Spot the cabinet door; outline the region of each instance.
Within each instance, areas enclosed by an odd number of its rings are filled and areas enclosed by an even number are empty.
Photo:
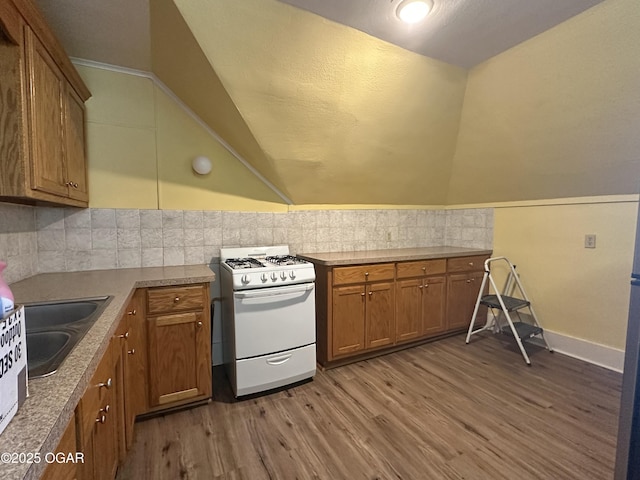
[[[447,307],[446,313],[447,317],[447,329],[452,330],[468,328],[470,323],[478,293],[482,282],[483,272],[475,272],[466,274],[456,274],[450,275],[448,280]]]
[[[334,357],[359,351],[364,349],[365,339],[365,288],[362,284],[357,286],[339,287],[333,289],[333,299],[332,303],[333,311],[332,334],[332,352]]]
[[[26,53],[28,73],[28,89],[29,119],[30,125],[28,140],[32,162],[32,188],[41,191],[66,197],[68,193],[68,188],[66,184],[66,172],[64,166],[63,133],[63,80],[60,72],[54,61],[45,48],[29,28],[25,26],[26,34]]]
[[[148,379],[147,368],[147,337],[144,307],[145,303],[145,290],[137,290],[127,308],[126,316],[127,326],[127,334],[124,366],[125,386],[125,417],[126,445],[128,450],[132,446],[135,417],[146,412],[148,407],[147,392]]]
[[[427,336],[434,335],[445,331],[446,325],[446,280],[444,276],[442,277],[427,277],[424,279],[423,298],[423,335]]]
[[[89,198],[88,193],[88,187],[86,167],[85,148],[84,111],[84,104],[80,98],[68,85],[65,89],[64,100],[64,137],[66,168],[66,176],[69,183],[68,194],[70,198],[87,202]]]
[[[72,480],[76,478],[76,464],[72,462],[54,462],[49,464],[40,480]],[[55,451],[56,454],[60,453],[65,455],[66,459],[69,454],[76,455],[76,433],[75,414],[71,419]]]
[[[399,280],[396,284],[396,343],[412,340],[422,335],[423,282],[421,278],[408,280]]]
[[[149,401],[151,407],[164,405],[206,395],[211,396],[211,375],[209,319],[204,317],[203,311],[182,313],[148,318],[149,354]]]
[[[117,369],[120,358],[120,346],[118,341],[113,339],[98,366],[77,408],[79,443],[85,456],[85,462],[78,465],[78,475],[81,480],[114,480],[119,460],[118,441],[118,394],[119,381]]]
[[[394,282],[386,282],[384,283],[372,284],[367,286],[366,325],[366,348],[375,348],[393,344],[395,340],[395,329],[394,312],[395,308],[394,297]]]

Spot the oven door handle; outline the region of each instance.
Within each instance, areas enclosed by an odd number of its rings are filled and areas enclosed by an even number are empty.
[[[304,293],[313,289],[315,284],[311,283],[298,287],[291,288],[287,287],[263,289],[252,291],[238,292],[234,293],[234,297],[241,299],[251,299],[271,297],[283,295],[288,295],[298,293]]]

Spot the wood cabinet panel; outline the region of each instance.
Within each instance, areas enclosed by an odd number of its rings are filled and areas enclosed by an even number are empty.
[[[447,289],[446,277],[442,276],[438,277],[426,277],[424,281],[423,296],[423,335],[430,336],[442,333],[446,330],[446,307]]]
[[[438,274],[445,274],[447,269],[447,263],[446,259],[436,259],[432,260],[427,260],[412,262],[402,262],[397,264],[397,278],[408,278]]]
[[[394,301],[394,284],[390,282],[372,284],[367,286],[366,325],[366,348],[377,348],[393,344],[395,342]]]
[[[419,279],[400,280],[396,282],[396,342],[400,343],[416,339],[422,335],[423,286],[423,282],[420,277]]]
[[[212,389],[211,370],[211,351],[209,294],[208,283],[194,286],[152,288],[147,290],[147,329],[148,341],[149,409],[153,411],[177,404],[182,404],[210,397]],[[153,315],[159,312],[163,314]]]
[[[147,314],[151,315],[163,313],[171,313],[196,309],[202,309],[205,303],[205,296],[206,292],[204,286],[185,286],[181,287],[161,287],[148,290],[148,299]]]
[[[452,273],[476,271],[483,271],[484,267],[484,261],[490,257],[487,255],[481,255],[479,256],[475,256],[451,258],[447,260],[447,269],[448,273]]]
[[[3,173],[0,183],[0,197],[12,201],[32,204],[41,202],[84,207],[88,206],[84,120],[84,101],[90,97],[90,93],[46,23],[42,15],[30,0],[20,0],[11,2],[4,1],[0,10],[0,24],[5,25],[5,31],[0,33],[0,94],[2,98],[0,105],[0,169]]]
[[[365,339],[365,286],[334,287],[332,294],[333,302],[332,334],[333,356],[335,357],[359,351],[364,349]]]
[[[448,289],[446,313],[447,319],[447,330],[454,330],[468,328],[482,282],[483,272],[473,272],[465,274],[454,274],[449,276],[447,288]],[[482,309],[485,313],[487,309]]]
[[[87,174],[87,166],[85,148],[85,127],[84,123],[85,111],[84,104],[79,96],[69,87],[65,85],[64,100],[64,113],[63,117],[64,123],[64,140],[66,164],[68,175],[68,194],[70,198],[85,202],[89,201]]]
[[[379,264],[359,266],[349,267],[337,267],[333,269],[334,285],[339,285],[390,280],[394,280],[395,271],[395,267],[392,262],[387,264]]]
[[[27,77],[29,120],[30,129],[28,134],[32,166],[32,188],[45,192],[66,197],[69,189],[66,180],[66,170],[64,162],[63,137],[63,109],[62,104],[64,84],[61,74],[53,59],[39,40],[30,29],[26,27],[26,51],[27,67],[29,73]]]
[[[137,290],[128,305],[126,312],[127,336],[124,355],[125,359],[124,366],[125,388],[125,420],[126,442],[127,450],[132,446],[135,417],[146,412],[148,408],[147,384],[148,386],[147,337],[145,315],[145,290]]]
[[[72,462],[66,462],[56,463],[49,463],[40,480],[72,480],[76,478],[77,471],[76,464]],[[68,454],[73,454],[75,459],[75,454],[77,450],[76,443],[76,430],[75,413],[67,425],[55,451],[56,454],[64,454],[66,459]]]
[[[120,422],[118,416],[121,412],[118,403],[118,385],[119,381],[117,369],[121,358],[118,342],[112,341],[109,346],[77,407],[76,413],[79,417],[78,440],[85,457],[85,463],[78,466],[78,475],[81,480],[112,480],[115,476],[119,460],[118,427]]]

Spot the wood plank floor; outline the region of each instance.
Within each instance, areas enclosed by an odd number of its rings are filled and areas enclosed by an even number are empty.
[[[556,353],[529,348],[533,365],[528,368],[515,348],[490,335],[465,345],[463,335],[317,374],[313,381],[267,395],[236,401],[224,376],[218,369],[214,375],[214,398],[211,404],[137,423],[135,444],[118,474],[118,479],[230,479],[521,479],[607,479],[613,476],[621,375]]]

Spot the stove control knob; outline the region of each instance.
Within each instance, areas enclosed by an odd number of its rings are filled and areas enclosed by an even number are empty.
[[[250,278],[249,275],[244,274],[241,278],[242,283],[244,284],[248,284],[250,282]]]
[[[287,275],[285,271],[281,272],[280,276],[283,281],[287,279]]]
[[[271,275],[271,277],[272,281],[276,281],[277,279],[277,275],[274,271]]]
[[[266,282],[268,279],[268,277],[266,273],[263,273],[261,276],[261,278],[262,282]]]
[[[293,270],[289,272],[289,275],[292,280],[296,278],[295,272]]]

